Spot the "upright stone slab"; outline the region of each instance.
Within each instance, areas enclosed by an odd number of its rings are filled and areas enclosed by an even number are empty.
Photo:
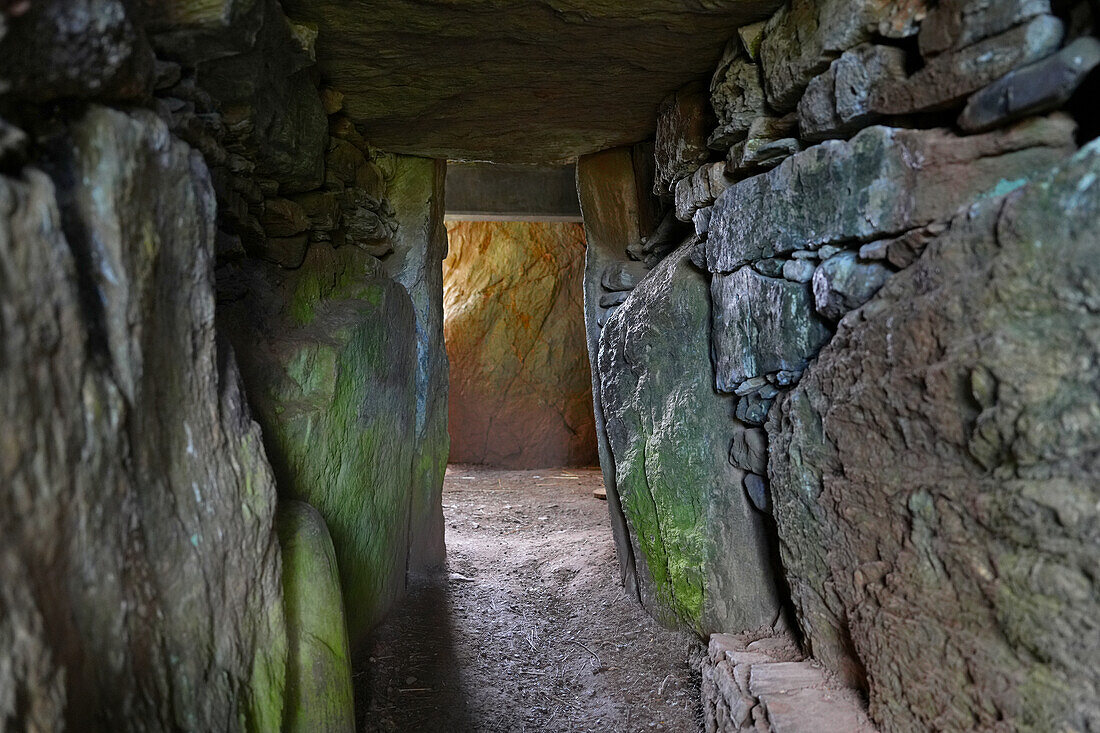
[[[397,230],[393,240],[393,253],[384,260],[387,272],[409,292],[416,321],[416,398],[414,463],[411,490],[409,551],[409,570],[414,572],[441,566],[445,559],[444,526],[442,511],[442,483],[448,457],[449,441],[447,429],[448,367],[443,335],[443,285],[442,262],[447,253],[447,234],[443,224],[444,208],[445,161],[397,155],[393,176],[385,190],[396,216]]]
[[[869,690],[871,715],[886,730],[1087,730],[1100,724],[1100,638],[1095,620],[1100,616],[1100,523],[1097,515],[1100,430],[1100,330],[1096,316],[1100,237],[1100,147],[1094,142],[1061,166],[1004,198],[989,198],[958,215],[915,264],[892,278],[856,319],[848,320],[769,422],[772,490],[784,564],[809,647],[818,659]]]
[[[634,157],[631,148],[617,148],[579,158],[577,164],[577,188],[585,224],[586,248],[584,279],[584,304],[586,336],[590,365],[597,365],[600,334],[604,310],[599,303],[603,292],[601,277],[609,266],[627,261],[626,248],[636,245],[642,239],[640,204],[647,192],[640,191],[635,172]],[[592,368],[592,391],[598,451],[606,491],[621,580],[629,593],[637,595],[638,591],[634,553],[616,487],[616,474],[613,457],[608,443],[600,390],[599,370]]]
[[[753,261],[829,244],[871,240],[906,231],[950,216],[960,205],[1019,182],[1033,172],[1050,166],[1074,148],[1074,122],[1058,115],[982,135],[959,137],[945,130],[905,130],[878,126],[865,129],[848,142],[829,141],[794,155],[769,172],[741,182],[726,190],[714,204],[708,238],[701,249],[707,268],[714,273],[730,273]]]
[[[278,546],[274,532],[275,487],[256,424],[249,418],[232,352],[215,338],[213,281],[215,206],[209,175],[202,160],[150,112],[125,113],[92,106],[51,141],[50,177],[30,167],[0,178],[0,410],[5,425],[0,450],[0,721],[19,730],[159,731],[192,730],[278,730],[282,719],[286,644]]]
[[[708,95],[701,85],[691,84],[668,96],[658,110],[655,144],[655,160],[656,164],[654,193],[658,195],[668,195],[672,193],[676,182],[692,173],[702,163],[706,161],[710,154],[707,144],[708,136],[714,125]]]
[[[746,472],[732,465],[728,457],[731,443],[747,429],[731,419],[732,400],[715,392],[711,375],[708,323],[710,318],[707,278],[690,263],[686,245],[664,259],[612,317],[600,337],[599,370],[603,408],[619,493],[637,565],[641,600],[649,611],[665,623],[683,626],[705,635],[717,631],[739,631],[770,626],[779,615],[779,603],[770,562],[764,515],[753,506],[742,487]]]
[[[220,305],[219,322],[232,339],[240,360],[243,377],[284,497],[305,500],[322,513],[331,534],[340,570],[349,633],[353,644],[388,611],[405,589],[414,461],[416,455],[417,333],[414,306],[405,289],[388,277],[379,261],[355,247],[311,246],[301,268],[291,271],[250,259],[221,273],[225,297]],[[225,282],[232,281],[244,297],[230,301]]]

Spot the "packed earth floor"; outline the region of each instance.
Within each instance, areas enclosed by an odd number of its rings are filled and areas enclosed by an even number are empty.
[[[702,647],[692,636],[662,629],[621,587],[605,501],[593,497],[603,484],[598,470],[566,469],[510,471],[452,464],[447,470],[443,497],[449,565],[443,574],[411,581],[409,595],[368,642],[364,668],[355,674],[361,730],[441,733],[517,731],[700,731],[699,670]]]

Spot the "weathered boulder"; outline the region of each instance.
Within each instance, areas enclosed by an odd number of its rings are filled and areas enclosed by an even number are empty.
[[[894,47],[871,44],[862,44],[843,54],[831,64],[827,71],[811,80],[798,106],[799,127],[803,138],[810,141],[818,141],[834,137],[845,137],[874,122],[879,116],[871,106],[875,91],[879,86],[892,80],[905,79],[905,50]]]
[[[1100,393],[1098,308],[1100,185],[1100,146],[1092,143],[1051,173],[1004,197],[987,199],[959,214],[913,266],[892,278],[856,319],[848,319],[769,422],[771,487],[784,562],[804,633],[815,657],[869,689],[871,716],[888,731],[939,729],[1087,730],[1100,724],[1097,619],[1100,615],[1098,494]]]
[[[282,497],[306,500],[322,514],[331,534],[340,570],[349,634],[353,643],[383,615],[404,591],[410,519],[410,490],[416,443],[417,339],[413,305],[405,288],[388,277],[379,261],[355,247],[311,246],[300,269],[290,271],[251,259],[225,265],[219,275],[219,325],[233,341],[250,403],[261,426]]]
[[[800,371],[830,337],[831,331],[822,319],[813,311],[813,296],[809,284],[763,276],[750,267],[744,267],[731,274],[716,274],[712,276],[710,288],[713,305],[710,332],[712,338],[717,389],[727,393],[733,392],[745,381],[781,371]]]
[[[93,107],[50,143],[51,179],[30,167],[0,181],[0,405],[6,431],[0,441],[0,684],[0,720],[18,730],[277,730],[281,724],[286,647],[278,545],[274,533],[275,491],[272,471],[242,396],[232,352],[215,338],[212,270],[214,254],[214,200],[206,165],[150,112],[128,114]]]
[[[444,265],[446,345],[450,362],[451,395],[449,405],[452,461],[525,468],[567,465],[592,465],[597,459],[590,377],[585,342],[582,301],[582,255],[585,245],[583,227],[574,223],[454,222],[448,225],[451,249]]]
[[[286,703],[281,730],[287,733],[350,733],[355,730],[355,721],[349,646],[337,562],[331,538],[321,515],[310,505],[297,501],[285,501],[279,509],[277,525],[283,561],[283,583],[289,646],[286,681]]]
[[[741,56],[737,40],[731,42],[710,83],[709,89],[711,105],[717,118],[718,128],[708,137],[708,145],[715,150],[724,151],[732,144],[743,140],[753,120],[766,113],[765,100],[760,68],[757,64]]]
[[[710,272],[729,273],[755,260],[836,242],[866,241],[916,228],[950,216],[961,203],[971,201],[1027,177],[1030,173],[1050,166],[1074,148],[1074,123],[1068,118],[1058,116],[1029,121],[1007,129],[976,136],[958,137],[943,129],[907,130],[876,126],[865,129],[848,142],[828,141],[790,157],[768,173],[742,181],[726,190],[714,204],[708,237],[700,251]]]
[[[1009,30],[1037,16],[1051,13],[1051,0],[1000,0],[993,2],[986,0],[940,0],[927,14],[921,25],[918,40],[920,52],[927,59],[944,52],[960,49]]]
[[[629,527],[642,602],[657,619],[705,634],[718,630],[754,629],[771,625],[779,615],[779,603],[770,565],[764,515],[754,508],[741,485],[746,472],[728,460],[730,442],[747,429],[731,419],[731,399],[715,392],[711,375],[708,332],[710,313],[705,276],[691,265],[686,245],[661,262],[608,322],[600,338],[599,369],[602,405],[616,474],[616,484]]]

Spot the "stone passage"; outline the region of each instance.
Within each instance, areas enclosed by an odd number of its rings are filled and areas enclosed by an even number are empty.
[[[585,242],[582,226],[572,223],[495,222],[449,222],[449,252],[444,264],[444,331],[450,366],[449,428],[451,439],[450,461],[518,468],[563,465],[593,466],[597,461],[588,360],[585,345],[581,284]]]
[[[451,733],[514,733],[518,731],[621,733],[656,730],[684,733],[700,730],[699,665],[701,646],[692,636],[662,628],[618,586],[613,544],[606,528],[606,506],[592,494],[602,484],[597,471],[580,469],[508,471],[453,464],[447,468],[443,500],[448,533],[448,575],[416,579],[408,599],[369,640],[358,679],[364,731],[399,733],[436,730]]]

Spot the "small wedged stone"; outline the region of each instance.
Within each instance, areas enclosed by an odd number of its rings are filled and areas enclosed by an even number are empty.
[[[609,264],[604,270],[600,279],[600,283],[605,290],[612,291],[632,291],[644,277],[648,274],[649,270],[644,263],[633,261],[622,261]]]
[[[1064,26],[1058,18],[1050,15],[1039,15],[1027,23],[961,49],[933,57],[925,66],[907,79],[886,81],[876,86],[870,104],[871,111],[887,115],[903,115],[943,110],[962,102],[966,97],[1016,68],[1033,63],[1055,52],[1064,38]]]
[[[942,53],[960,49],[1004,32],[1037,16],[1051,13],[1051,0],[941,0],[927,14],[921,25],[918,37],[918,43],[921,54],[927,59]]]
[[[711,281],[712,309],[712,338],[717,390],[732,393],[746,380],[783,370],[798,372],[828,339],[832,332],[813,310],[812,294],[808,285],[762,276],[751,268],[745,267],[731,274],[714,274]]]
[[[995,128],[1024,117],[1058,108],[1070,100],[1077,88],[1100,63],[1100,41],[1090,35],[1075,40],[1057,53],[1029,66],[1014,70],[973,95],[958,120],[959,127],[966,132],[980,132]]]
[[[707,140],[714,124],[707,93],[700,84],[691,84],[668,96],[659,107],[654,148],[655,165],[654,192],[658,196],[672,194],[678,181],[694,172],[710,156]]]
[[[802,249],[816,249],[834,243],[872,240],[948,218],[959,206],[1051,166],[1075,148],[1073,121],[1061,115],[1026,121],[1015,126],[981,135],[959,137],[943,129],[909,130],[877,126],[865,129],[849,141],[827,141],[790,157],[769,172],[734,184],[714,202],[707,240],[700,246],[699,259],[713,273],[730,273],[751,262]]]
[[[813,273],[812,284],[816,311],[827,319],[837,321],[850,311],[864,304],[877,292],[892,274],[892,270],[877,262],[861,263],[855,252],[843,252],[822,262]]]
[[[690,222],[697,210],[709,206],[732,182],[726,176],[726,163],[719,162],[703,165],[688,178],[684,178],[677,183],[675,191],[675,209],[677,218],[685,222]]]
[[[759,63],[759,51],[766,20],[739,27],[737,34],[743,49],[749,58],[755,63]]]

